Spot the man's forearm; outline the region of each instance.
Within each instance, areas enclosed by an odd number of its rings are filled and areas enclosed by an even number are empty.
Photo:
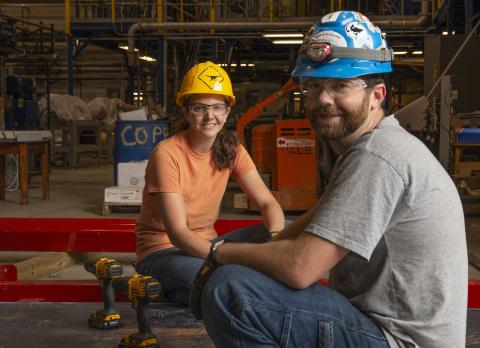
[[[275,243],[254,244],[246,243],[231,243],[225,244],[218,248],[216,255],[219,262],[223,264],[237,264],[249,267],[265,274],[291,287],[296,287],[295,277],[296,273],[295,268],[292,264],[292,260],[296,257],[292,253],[292,240],[286,240]]]
[[[292,239],[297,237],[304,231],[306,227],[310,222],[314,213],[311,209],[310,211],[309,211],[293,221],[293,222],[286,226],[284,230],[274,238],[275,241],[287,239]]]

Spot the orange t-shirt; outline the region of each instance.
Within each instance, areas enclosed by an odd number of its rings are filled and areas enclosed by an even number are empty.
[[[189,228],[203,238],[210,240],[218,236],[213,226],[219,215],[220,205],[230,176],[236,179],[256,167],[244,147],[240,145],[233,167],[220,171],[214,167],[211,158],[211,153],[200,153],[194,150],[190,145],[187,132],[184,131],[164,140],[155,147],[150,155],[146,170],[141,211],[136,224],[137,256],[139,261],[153,252],[168,248],[173,246],[166,232],[162,217],[155,214],[154,205],[154,193],[159,192],[180,193],[183,197]]]

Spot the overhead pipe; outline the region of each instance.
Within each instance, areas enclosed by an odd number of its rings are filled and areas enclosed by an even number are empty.
[[[415,17],[406,19],[407,16],[401,16],[400,18],[397,16],[369,16],[369,19],[377,25],[383,30],[388,29],[400,29],[421,27],[425,25],[430,18],[429,7],[429,0],[421,0],[421,8],[420,12],[418,16],[408,16],[410,17]]]
[[[157,30],[182,30],[186,31],[191,30],[208,30],[213,28],[226,31],[233,30],[244,30],[248,29],[253,30],[270,30],[307,29],[313,24],[312,20],[307,22],[257,22],[253,23],[235,22],[217,22],[213,23],[207,22],[182,22],[152,23],[145,23],[143,22],[137,23],[131,26],[128,31],[128,65],[135,65],[135,37],[138,32],[145,32]]]
[[[157,30],[162,30],[161,36],[165,34],[165,31],[172,30],[182,31],[195,30],[208,30],[213,29],[226,31],[243,30],[283,30],[294,29],[305,30],[309,28],[317,18],[310,21],[274,22],[217,22],[213,23],[209,22],[174,22],[152,23],[140,22],[133,25],[129,28],[127,36],[128,38],[128,65],[135,65],[135,38],[138,32],[147,32]],[[399,18],[395,16],[370,16],[369,18],[383,29],[400,29],[420,27],[425,25],[429,18],[429,0],[422,0],[420,14],[407,19],[405,17]]]

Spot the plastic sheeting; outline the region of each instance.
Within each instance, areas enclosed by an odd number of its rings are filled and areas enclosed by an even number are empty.
[[[97,120],[113,130],[115,126],[115,122],[118,117],[118,113],[124,111],[129,111],[137,109],[137,107],[124,103],[120,98],[114,98],[98,97],[87,103],[80,98],[76,96],[56,94],[50,94],[50,108],[52,113],[57,119],[68,120]],[[47,106],[46,98],[42,98],[39,102],[39,107],[42,111],[46,110]]]

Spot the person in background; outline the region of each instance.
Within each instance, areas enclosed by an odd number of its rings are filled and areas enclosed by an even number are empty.
[[[189,125],[188,129],[178,133],[160,143],[153,149],[147,164],[141,211],[136,224],[137,256],[136,271],[141,274],[153,276],[161,283],[164,297],[172,302],[188,304],[188,296],[195,275],[209,252],[212,241],[218,237],[214,225],[218,218],[223,197],[230,177],[234,178],[261,212],[264,223],[230,233],[229,238],[239,241],[262,242],[270,239],[270,232],[283,229],[285,221],[281,207],[265,185],[248,153],[240,143],[236,134],[225,129],[224,125],[235,99],[229,76],[220,66],[208,61],[193,66],[185,75],[176,99],[177,105],[181,107],[185,118]]]
[[[322,174],[330,180],[315,207],[290,224],[271,241],[262,244],[240,243],[215,243],[195,281],[191,294],[191,309],[197,318],[204,317],[205,327],[217,347],[403,347],[465,348],[468,266],[463,209],[457,190],[448,174],[423,143],[401,127],[393,115],[387,116],[386,103],[388,89],[386,75],[392,71],[393,51],[389,49],[380,29],[359,12],[339,11],[324,16],[311,27],[300,49],[293,75],[305,97],[305,111],[323,145]],[[318,284],[319,279],[329,272],[329,287]]]

